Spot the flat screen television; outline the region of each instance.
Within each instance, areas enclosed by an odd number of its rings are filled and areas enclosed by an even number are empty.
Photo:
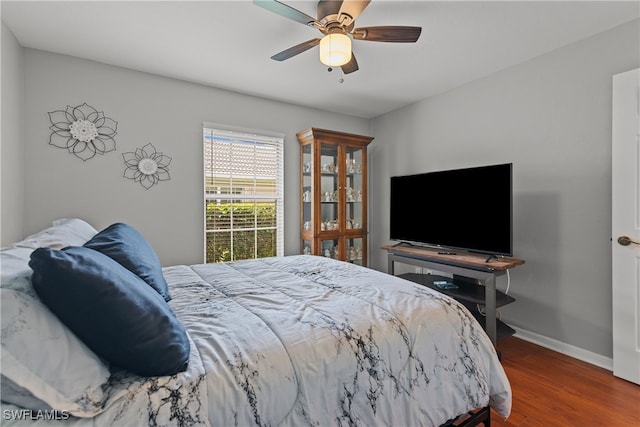
[[[394,241],[452,250],[457,250],[499,256],[513,256],[512,221],[512,163],[505,163],[474,167],[436,171],[418,174],[391,177],[390,192],[390,239]]]

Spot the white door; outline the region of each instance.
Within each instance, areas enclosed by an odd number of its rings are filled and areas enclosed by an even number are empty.
[[[613,76],[612,177],[612,272],[613,294],[613,371],[614,375],[635,383],[640,384],[640,191],[640,68]]]

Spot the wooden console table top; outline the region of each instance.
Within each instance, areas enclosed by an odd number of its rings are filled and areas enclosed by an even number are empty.
[[[510,269],[523,264],[526,261],[516,258],[504,257],[492,258],[486,262],[488,255],[474,254],[463,251],[459,251],[424,247],[401,245],[388,245],[382,246],[382,249],[392,253],[453,265],[459,265],[474,269],[494,271],[502,271]],[[454,252],[454,254],[444,253],[441,252]]]

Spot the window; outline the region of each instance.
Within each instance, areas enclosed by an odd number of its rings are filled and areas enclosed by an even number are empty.
[[[220,262],[283,255],[284,231],[284,188],[283,154],[284,136],[280,135],[222,127],[205,123],[203,129],[205,230],[205,262]]]

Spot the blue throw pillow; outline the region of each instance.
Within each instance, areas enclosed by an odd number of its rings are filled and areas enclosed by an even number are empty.
[[[142,376],[157,376],[172,375],[185,370],[188,364],[190,345],[186,331],[169,306],[157,292],[144,284],[140,278],[109,257],[89,248],[72,246],[59,250],[40,248],[32,252],[29,265],[33,269],[32,284],[40,299],[97,355],[114,365]]]
[[[155,251],[141,233],[131,226],[123,223],[115,223],[98,233],[83,245],[87,247],[93,249],[106,255],[137,275],[160,294],[167,302],[171,300],[166,280],[163,275],[161,263]]]

